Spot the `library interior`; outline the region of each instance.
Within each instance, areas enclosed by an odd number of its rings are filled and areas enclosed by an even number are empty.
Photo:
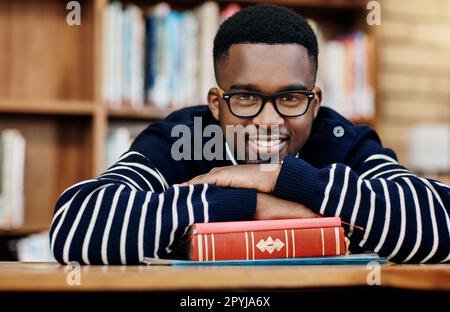
[[[55,260],[49,246],[49,232],[58,198],[69,187],[81,181],[93,179],[113,165],[129,148],[135,137],[150,124],[158,122],[174,111],[194,105],[207,104],[208,90],[216,85],[212,55],[214,37],[220,24],[244,8],[259,3],[268,3],[287,7],[301,14],[314,29],[319,46],[319,67],[316,84],[324,90],[322,105],[333,109],[356,125],[366,125],[376,130],[384,146],[394,150],[400,164],[415,174],[450,185],[450,0],[390,0],[376,1],[354,0],[255,0],[221,1],[173,0],[162,2],[147,0],[90,0],[68,1],[44,0],[0,0],[0,263],[4,262],[0,275],[11,284],[0,282],[2,290],[31,290],[39,288],[39,280],[25,284],[13,278],[21,270],[25,281],[41,276],[31,267],[20,267],[22,263],[39,263],[54,276],[49,278],[48,290],[54,290],[59,281]],[[348,287],[366,284],[367,266],[344,272],[329,266],[325,275],[316,267],[308,271],[301,266],[293,268],[269,268],[258,279],[250,271],[228,267],[200,274],[195,289],[218,289],[338,286],[347,285],[337,276],[347,277]],[[119,268],[85,268],[87,289],[103,290],[100,275],[106,272],[110,289],[140,290],[144,289],[187,290],[195,272],[181,271],[176,275],[164,266],[151,269],[157,283],[146,285],[137,280],[143,269],[129,268],[129,274],[136,282],[126,280],[121,285]],[[437,265],[435,271],[399,265],[382,269],[387,287],[450,291],[450,267]],[[269,277],[279,275],[284,284]],[[420,276],[421,282],[414,280],[413,276]]]

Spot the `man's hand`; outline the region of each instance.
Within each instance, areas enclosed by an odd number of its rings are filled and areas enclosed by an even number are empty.
[[[198,184],[205,183],[210,184],[214,184],[220,187],[241,188],[254,189],[262,193],[272,193],[275,188],[276,181],[280,171],[281,165],[277,164],[248,164],[244,165],[238,165],[213,168],[210,172],[198,176],[180,185]]]
[[[255,219],[259,220],[278,219],[308,218],[321,217],[321,215],[316,213],[310,209],[301,204],[294,202],[278,198],[270,194],[258,193],[257,196],[257,205],[255,215]]]

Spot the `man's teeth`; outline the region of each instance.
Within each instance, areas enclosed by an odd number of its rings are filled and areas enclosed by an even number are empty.
[[[271,141],[263,140],[256,140],[256,144],[259,146],[266,147],[271,147],[277,145],[281,143],[281,140],[277,139],[278,140],[269,140]]]

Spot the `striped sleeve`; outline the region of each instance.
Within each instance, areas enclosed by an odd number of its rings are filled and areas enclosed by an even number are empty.
[[[339,216],[344,221],[350,224],[348,234],[352,243],[365,250],[376,252],[381,256],[387,257],[390,261],[400,263],[431,263],[446,262],[450,261],[450,188],[442,183],[418,177],[397,163],[395,159],[383,154],[369,156],[356,171],[343,164],[335,164],[319,170],[300,159],[288,157],[284,162],[276,184],[275,195],[302,203],[324,216]]]
[[[225,189],[205,184],[185,186],[169,186],[163,175],[151,164],[150,160],[140,153],[131,151],[123,155],[116,164],[95,179],[81,182],[71,187],[61,194],[56,206],[50,232],[50,245],[55,258],[61,263],[76,261],[86,264],[136,264],[141,262],[144,257],[165,258],[179,257],[175,248],[177,241],[185,234],[188,227],[195,222],[207,222],[233,220],[247,220],[253,218],[256,205],[256,191],[244,189]]]

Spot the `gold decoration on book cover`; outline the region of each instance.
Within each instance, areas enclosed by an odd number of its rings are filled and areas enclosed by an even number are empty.
[[[262,239],[257,243],[256,247],[263,252],[267,251],[270,255],[271,254],[275,251],[273,250],[279,251],[284,247],[284,243],[279,239],[274,240],[269,236],[266,240]]]

